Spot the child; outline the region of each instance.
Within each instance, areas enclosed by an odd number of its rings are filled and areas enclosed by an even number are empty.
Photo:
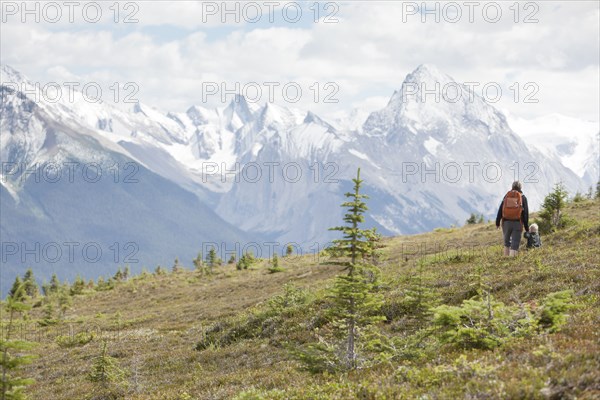
[[[538,225],[534,223],[530,225],[529,230],[529,231],[524,233],[524,236],[527,240],[527,249],[533,248],[537,248],[541,247],[542,243],[541,239],[538,232]]]

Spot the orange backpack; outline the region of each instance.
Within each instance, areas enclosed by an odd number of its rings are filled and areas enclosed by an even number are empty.
[[[510,220],[519,221],[523,210],[522,195],[519,191],[515,190],[510,190],[506,195],[503,202],[502,213],[502,218],[505,220]]]

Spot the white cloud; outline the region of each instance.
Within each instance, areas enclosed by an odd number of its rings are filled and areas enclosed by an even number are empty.
[[[599,120],[599,5],[591,2],[538,3],[540,8],[535,16],[540,22],[535,24],[514,23],[510,3],[503,3],[503,18],[495,24],[484,21],[480,11],[475,13],[475,23],[468,23],[465,13],[459,23],[435,23],[429,14],[427,23],[421,23],[419,15],[407,16],[407,22],[403,23],[402,2],[362,2],[340,3],[338,24],[305,23],[313,17],[307,13],[302,23],[294,24],[266,24],[220,24],[214,19],[204,24],[202,18],[202,5],[198,2],[141,2],[137,15],[139,24],[112,24],[103,20],[98,24],[23,24],[12,21],[2,25],[1,45],[2,61],[39,80],[46,81],[78,77],[83,80],[96,80],[107,86],[114,82],[136,82],[140,88],[139,96],[142,101],[162,108],[179,110],[202,101],[202,81],[226,81],[231,88],[234,82],[300,82],[305,96],[295,106],[328,113],[362,104],[375,104],[372,99],[386,99],[400,86],[405,75],[421,63],[432,63],[459,81],[499,82],[507,92],[497,105],[518,116],[533,117],[555,112],[589,120]],[[535,82],[539,87],[538,104],[516,102],[508,88],[515,83]],[[326,82],[334,82],[339,86],[338,105],[314,101],[314,93],[307,87],[318,81],[321,89]],[[520,9],[520,19],[533,10]],[[166,25],[174,28],[176,32],[167,34]]]

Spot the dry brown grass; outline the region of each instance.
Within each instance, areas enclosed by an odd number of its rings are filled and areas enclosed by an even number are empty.
[[[290,282],[314,292],[323,289],[339,271],[340,267],[317,264],[313,255],[279,260],[284,272],[269,275],[265,261],[250,270],[238,271],[232,265],[220,267],[215,275],[206,278],[191,270],[159,276],[136,277],[118,285],[114,290],[89,293],[76,297],[59,328],[73,327],[74,333],[93,327],[99,334],[90,343],[62,348],[54,339],[56,327],[48,328],[37,350],[39,358],[27,371],[37,381],[28,391],[35,400],[101,398],[93,384],[86,379],[93,359],[98,355],[102,338],[109,340],[109,351],[128,373],[128,386],[123,393],[128,399],[228,399],[245,390],[257,389],[256,398],[410,398],[425,395],[434,398],[576,398],[592,398],[600,393],[600,255],[600,211],[598,201],[571,205],[569,212],[579,223],[560,234],[543,237],[544,248],[522,253],[517,259],[501,258],[501,235],[491,223],[437,231],[424,234],[386,239],[381,268],[389,285],[385,294],[389,300],[408,275],[414,274],[417,260],[422,260],[428,283],[446,303],[457,304],[472,295],[472,274],[479,265],[490,285],[493,295],[503,302],[537,302],[549,292],[567,289],[575,290],[579,304],[562,332],[518,341],[497,351],[465,351],[465,363],[457,365],[458,353],[449,351],[419,362],[400,362],[338,377],[314,376],[300,370],[283,345],[287,340],[296,340],[303,333],[277,333],[244,339],[225,346],[214,345],[200,352],[193,349],[211,323],[238,318],[242,322],[251,310],[282,291],[283,285]],[[38,307],[31,312],[32,324],[42,315]],[[287,394],[281,395],[274,389],[287,389]],[[298,316],[299,325],[306,316]]]

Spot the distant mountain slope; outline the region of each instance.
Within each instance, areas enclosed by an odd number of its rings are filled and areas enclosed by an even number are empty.
[[[531,120],[514,119],[511,126],[524,139],[528,146],[538,149],[548,156],[553,157],[581,177],[586,185],[594,186],[600,177],[600,127],[598,123],[576,119],[557,114],[552,114]]]
[[[155,173],[92,130],[73,121],[66,125],[48,113],[44,108],[6,87],[2,87],[2,150],[3,174],[0,189],[0,205],[2,253],[1,289],[4,294],[17,273],[30,266],[40,279],[48,279],[54,271],[63,279],[71,279],[80,273],[86,277],[111,276],[117,268],[129,264],[133,271],[140,271],[143,266],[152,269],[159,264],[170,267],[177,256],[188,265],[207,242],[226,243],[232,248],[234,242],[246,242],[252,239],[248,235],[224,221],[195,195],[173,182]]]
[[[563,181],[571,192],[586,190],[594,174],[594,153],[579,176],[549,152],[534,149],[512,130],[503,114],[432,65],[422,65],[408,75],[385,107],[365,117],[356,110],[348,121],[330,121],[312,112],[271,104],[257,105],[238,95],[225,108],[209,109],[196,104],[183,112],[162,113],[140,102],[127,112],[105,103],[88,103],[78,91],[71,102],[66,95],[57,102],[47,101],[27,78],[5,64],[0,71],[3,84],[0,108],[0,162],[22,166],[20,173],[5,173],[1,178],[4,209],[1,233],[19,240],[39,240],[33,233],[38,226],[45,240],[67,236],[81,240],[98,235],[105,239],[116,237],[143,242],[150,259],[162,260],[178,255],[187,260],[203,240],[234,240],[293,242],[311,252],[323,247],[334,235],[327,229],[339,222],[342,211],[339,206],[357,168],[362,167],[366,193],[372,196],[367,222],[385,234],[418,233],[442,226],[462,224],[471,212],[481,212],[492,218],[502,195],[514,179],[523,179],[532,210],[536,208],[555,182]],[[64,178],[55,184],[38,184],[22,177],[25,170],[51,162],[61,164],[72,161],[99,163],[105,172],[104,180],[90,188],[81,183],[66,185]],[[124,184],[128,162],[133,162],[143,180],[135,184]],[[450,87],[458,101],[426,95],[437,86]],[[116,162],[120,168],[119,184],[109,184]],[[27,230],[21,227],[33,224],[36,228]],[[356,130],[357,120],[365,123]]]

